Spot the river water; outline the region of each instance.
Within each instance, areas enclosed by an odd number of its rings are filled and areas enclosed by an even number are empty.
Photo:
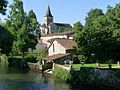
[[[48,74],[44,74],[31,71],[27,70],[24,70],[13,67],[8,67],[8,65],[6,64],[0,64],[0,90],[92,90],[94,89],[90,89],[86,87],[81,86],[81,88],[76,88],[78,89],[72,88],[66,83],[57,78],[52,76],[53,75]]]

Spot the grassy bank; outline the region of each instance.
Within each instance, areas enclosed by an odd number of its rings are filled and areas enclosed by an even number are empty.
[[[96,63],[93,63],[89,64],[84,64],[83,66],[85,67],[96,67]],[[75,68],[80,69],[78,68],[82,67],[82,65],[80,64],[73,64],[73,68]],[[103,66],[103,68],[108,67],[108,64],[100,64],[101,69]],[[117,64],[112,64],[112,68],[113,67],[117,66]]]

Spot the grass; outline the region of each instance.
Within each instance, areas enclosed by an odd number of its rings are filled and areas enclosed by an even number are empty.
[[[96,67],[96,63],[91,63],[93,64],[85,64],[82,66],[87,67]],[[83,65],[79,64],[73,64],[73,68],[76,68],[78,69]],[[108,67],[108,64],[100,64],[100,67]],[[112,64],[112,67],[117,66],[117,64]]]

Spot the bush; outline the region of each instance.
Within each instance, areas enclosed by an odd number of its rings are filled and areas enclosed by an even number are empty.
[[[37,63],[38,60],[36,59],[38,58],[33,55],[28,55],[25,57],[25,61],[28,62]]]
[[[22,67],[27,66],[26,62],[21,58],[19,57],[8,57],[8,61],[9,65],[18,67]]]
[[[62,68],[57,65],[55,65],[53,73],[53,75],[63,80],[68,81],[70,77],[70,71],[66,70]]]
[[[27,66],[27,62],[37,63],[35,62],[37,62],[36,58],[37,59],[36,57],[32,55],[29,55],[24,58],[24,59],[20,56],[12,56],[8,57],[8,60],[7,58],[9,65],[17,67],[26,67]]]

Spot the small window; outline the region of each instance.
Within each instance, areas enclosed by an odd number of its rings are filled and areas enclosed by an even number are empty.
[[[53,52],[55,52],[55,48],[53,43]]]

